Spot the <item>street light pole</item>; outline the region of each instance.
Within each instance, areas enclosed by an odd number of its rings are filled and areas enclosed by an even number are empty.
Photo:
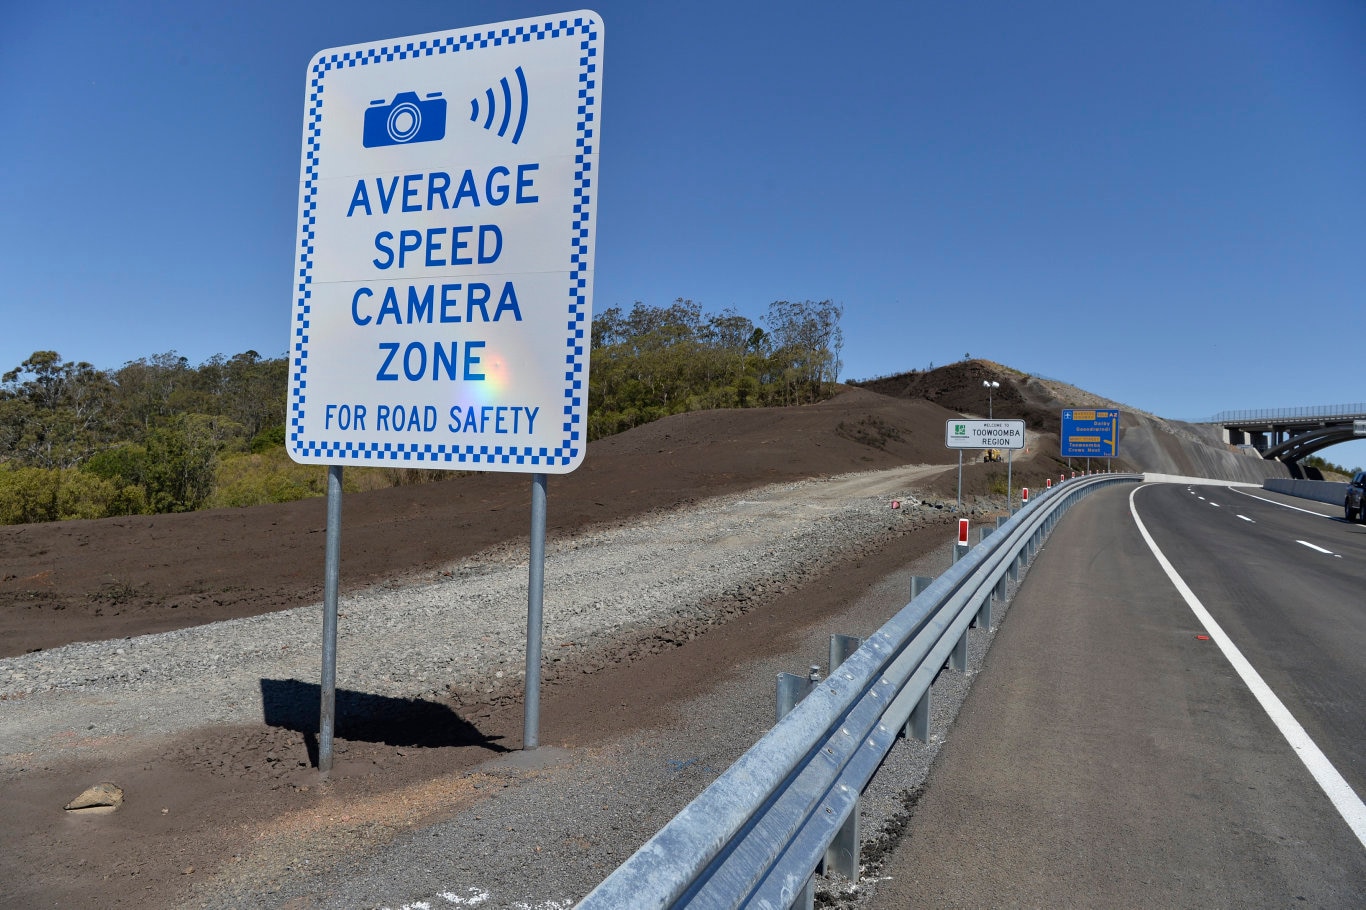
[[[983,380],[983,386],[988,389],[989,403],[989,419],[993,418],[992,409],[992,396],[993,390],[999,388],[1000,385],[998,381]]]

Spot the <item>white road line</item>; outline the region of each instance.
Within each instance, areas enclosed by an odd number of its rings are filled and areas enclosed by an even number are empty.
[[[1248,517],[1241,514],[1236,515],[1238,518],[1251,523],[1256,523],[1254,520]]]
[[[1138,515],[1134,499],[1137,492],[1145,487],[1139,486],[1132,491],[1129,500],[1131,514],[1139,531],[1160,565],[1185,601],[1301,760],[1362,845],[1366,848],[1366,805],[1341,775],[1210,614],[1160,550]]]
[[[1296,542],[1318,552],[1330,555],[1334,555],[1331,551],[1304,540],[1297,540]]]
[[[1217,503],[1211,502],[1209,504],[1214,507],[1215,507],[1217,508],[1221,506]]]
[[[1285,508],[1332,520],[1333,516],[1271,500],[1264,497],[1258,496],[1237,489],[1229,488],[1236,492],[1245,496]]]

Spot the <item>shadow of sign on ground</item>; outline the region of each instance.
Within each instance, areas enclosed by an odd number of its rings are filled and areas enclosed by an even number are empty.
[[[477,747],[501,754],[513,751],[498,743],[502,736],[488,736],[449,707],[440,703],[414,698],[397,698],[339,688],[336,692],[336,735],[342,739],[414,748]],[[320,724],[320,687],[317,683],[264,678],[260,680],[263,709],[263,722],[268,726],[291,730],[303,734],[311,763],[316,767],[318,759],[318,736]]]

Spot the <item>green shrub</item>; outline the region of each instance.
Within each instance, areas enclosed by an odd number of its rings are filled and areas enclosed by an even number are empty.
[[[144,510],[145,497],[139,487],[123,487],[96,475],[71,468],[14,467],[0,464],[0,524],[13,524],[74,519],[92,519]]]
[[[221,459],[215,474],[214,489],[207,502],[208,507],[236,507],[287,502],[322,495],[326,493],[326,469],[319,466],[297,464],[290,459],[283,448],[276,448],[259,453],[228,456]]]

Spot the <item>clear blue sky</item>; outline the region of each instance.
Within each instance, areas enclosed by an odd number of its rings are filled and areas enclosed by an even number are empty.
[[[831,299],[845,306],[845,378],[863,378],[975,356],[1058,378],[1167,417],[1203,417],[1221,410],[1366,401],[1366,4],[1358,0],[1277,2],[663,3],[592,3],[606,22],[595,308],[692,298],[713,312],[731,306],[757,319],[774,299]],[[0,370],[43,348],[106,368],[173,348],[196,363],[215,353],[287,350],[306,63],[325,47],[563,11],[574,6],[533,2],[12,2],[0,4],[0,278],[3,288]],[[1366,463],[1366,442],[1323,453],[1348,465]]]

